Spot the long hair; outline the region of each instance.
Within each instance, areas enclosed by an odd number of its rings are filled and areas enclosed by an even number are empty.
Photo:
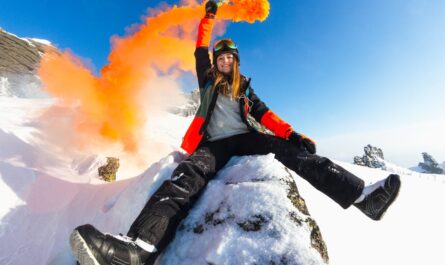
[[[220,91],[223,95],[228,96],[229,92],[229,86],[230,84],[232,89],[231,94],[231,98],[236,99],[238,99],[240,95],[241,81],[241,77],[238,60],[234,59],[234,61],[232,69],[231,76],[227,76],[220,72],[217,68],[217,66],[213,66],[211,69],[211,74],[213,78],[214,82],[213,83],[213,88],[214,88],[218,85],[220,85]]]

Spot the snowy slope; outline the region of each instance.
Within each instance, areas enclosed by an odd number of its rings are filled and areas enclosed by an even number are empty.
[[[0,98],[0,192],[1,196],[0,211],[0,264],[26,265],[31,264],[76,264],[69,251],[68,236],[72,229],[79,224],[91,223],[104,231],[125,233],[151,193],[167,178],[184,155],[174,151],[174,145],[178,147],[182,131],[190,120],[167,114],[147,128],[147,135],[165,142],[172,148],[159,156],[156,162],[146,166],[144,170],[123,167],[120,171],[120,180],[112,184],[104,183],[94,177],[94,167],[103,160],[102,154],[86,153],[74,156],[43,140],[34,112],[53,103],[52,100]],[[362,264],[445,264],[441,242],[445,236],[445,215],[442,211],[441,202],[445,201],[445,185],[443,177],[418,173],[395,166],[390,167],[392,172],[400,172],[403,183],[399,198],[381,222],[375,222],[368,219],[355,209],[344,210],[292,172],[301,193],[305,199],[311,214],[318,223],[327,246],[331,265]],[[236,159],[222,171],[219,177],[232,177],[239,178],[254,173],[253,169],[242,165],[248,161],[267,176],[267,170],[279,170],[281,164],[276,161],[270,163],[271,155]],[[387,176],[390,172],[362,167],[336,161],[343,166],[367,181],[372,182]],[[252,246],[252,241],[245,240],[245,245],[220,245],[224,255],[238,257],[245,246]],[[164,258],[168,265],[183,254],[180,247],[169,251]],[[179,236],[172,246],[178,246],[182,242],[192,242],[204,250],[204,246],[192,238]],[[231,233],[220,233],[222,243],[230,239]],[[194,211],[213,206],[202,202]],[[287,235],[291,243],[294,235]]]
[[[297,181],[303,197],[305,197],[312,215],[318,222],[325,240],[328,246],[331,264],[445,264],[445,257],[441,254],[442,246],[441,242],[445,236],[445,229],[443,225],[445,221],[445,214],[442,210],[441,203],[445,198],[445,186],[439,175],[433,176],[422,174],[402,175],[402,187],[398,199],[380,222],[375,222],[363,217],[362,213],[355,209],[342,210],[332,205],[329,199],[315,190],[303,181]],[[369,183],[377,179],[387,176],[390,172],[374,169],[366,168],[342,162],[336,161],[345,168],[362,178]]]

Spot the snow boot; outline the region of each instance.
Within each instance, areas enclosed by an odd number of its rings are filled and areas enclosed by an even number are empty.
[[[398,195],[401,184],[400,177],[395,174],[390,174],[387,178],[380,181],[370,186],[365,187],[361,197],[363,197],[359,202],[353,203],[357,208],[370,218],[377,221],[381,219],[390,205],[394,202]]]
[[[77,227],[72,233],[70,239],[70,243],[73,254],[80,265],[143,265],[145,262],[156,249],[150,244],[143,242],[139,242],[128,237],[122,236],[115,236],[108,234],[103,234],[91,225],[88,224]],[[147,246],[152,247],[151,252],[150,250]],[[142,247],[146,249],[145,251]]]

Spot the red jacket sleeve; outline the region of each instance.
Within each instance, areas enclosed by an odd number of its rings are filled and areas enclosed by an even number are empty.
[[[211,37],[214,21],[214,19],[210,18],[203,18],[200,22],[198,29],[198,34],[196,44],[196,49],[194,55],[195,55],[196,71],[198,79],[198,82],[200,90],[203,89],[207,81],[207,77],[206,73],[211,67],[211,63],[208,48],[210,44]]]
[[[291,126],[286,122],[283,120],[270,110],[267,110],[263,115],[260,122],[267,128],[271,130],[276,135],[282,138],[287,139],[290,134],[291,134],[293,130]]]
[[[198,29],[198,35],[196,43],[196,48],[203,47],[209,47],[211,39],[212,29],[213,31],[214,19],[212,18],[202,18],[200,22]]]

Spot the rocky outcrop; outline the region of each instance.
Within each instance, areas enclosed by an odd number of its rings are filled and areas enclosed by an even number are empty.
[[[380,168],[386,171],[386,167],[384,159],[384,155],[382,149],[372,146],[369,143],[368,145],[364,147],[364,153],[365,153],[362,157],[358,156],[354,156],[354,164],[362,166],[364,166],[372,168]]]
[[[440,167],[438,163],[436,161],[432,156],[425,152],[422,153],[423,159],[425,161],[421,162],[417,165],[425,171],[425,173],[440,174],[444,174],[444,169]]]
[[[57,50],[52,46],[36,40],[27,38],[20,38],[1,29],[0,30],[0,96],[6,96],[29,97],[41,97],[46,95],[41,90],[41,82],[36,74],[36,70],[43,54],[48,50],[55,51]]]

